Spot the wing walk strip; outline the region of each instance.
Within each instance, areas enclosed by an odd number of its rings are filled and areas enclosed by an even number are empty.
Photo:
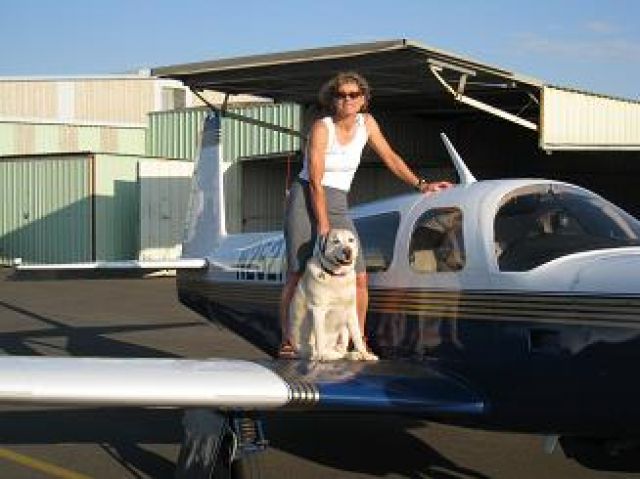
[[[580,295],[564,296],[549,294],[486,293],[447,292],[423,290],[406,290],[370,289],[370,312],[389,313],[402,313],[450,319],[509,321],[558,322],[569,324],[605,324],[609,326],[623,326],[640,327],[640,297],[600,297]],[[279,304],[280,286],[270,285],[266,286],[252,285],[249,291],[246,284],[229,283],[216,285],[206,284],[199,288],[201,293],[210,299],[224,298],[224,302],[245,302],[250,301],[266,304]]]
[[[273,370],[283,379],[287,386],[289,394],[288,397],[288,406],[293,407],[310,407],[318,404],[320,400],[320,396],[319,391],[316,385],[307,381],[300,379],[294,371],[288,370],[292,366],[287,363],[282,364]]]

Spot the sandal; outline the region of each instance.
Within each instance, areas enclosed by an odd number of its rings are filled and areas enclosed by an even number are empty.
[[[286,340],[281,343],[278,353],[278,357],[281,359],[297,359],[298,357],[297,352],[289,340]]]

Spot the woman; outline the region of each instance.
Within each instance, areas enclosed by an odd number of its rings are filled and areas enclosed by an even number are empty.
[[[307,259],[311,257],[316,238],[327,234],[331,227],[355,229],[348,215],[347,197],[353,177],[359,165],[364,146],[368,143],[392,173],[421,192],[434,192],[452,186],[448,181],[429,182],[413,173],[398,154],[391,148],[373,117],[366,112],[370,98],[370,90],[367,82],[359,73],[345,72],[337,75],[326,83],[319,92],[320,103],[330,114],[316,121],[312,126],[301,173],[291,188],[287,204],[284,230],[287,250],[288,268],[288,278],[281,295],[280,314],[283,340],[278,354],[283,358],[293,358],[297,355],[290,341],[288,310],[297,284],[304,271]],[[367,279],[364,259],[361,247],[355,265],[356,277],[358,320],[363,334],[368,303]]]

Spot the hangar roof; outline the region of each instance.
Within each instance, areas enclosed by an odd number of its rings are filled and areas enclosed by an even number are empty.
[[[196,91],[215,90],[233,94],[250,94],[308,105],[315,103],[320,86],[337,72],[353,70],[363,74],[370,83],[373,95],[372,108],[432,117],[458,117],[483,111],[538,132],[539,146],[546,150],[569,149],[609,149],[640,150],[640,102],[551,86],[539,80],[404,39],[392,40],[240,57],[154,68],[151,73],[156,76],[177,79]]]
[[[153,75],[178,79],[193,89],[200,90],[210,89],[235,94],[245,93],[304,104],[314,104],[320,86],[337,72],[348,70],[358,71],[366,77],[372,88],[374,107],[417,113],[424,111],[432,115],[440,113],[460,113],[460,106],[452,102],[450,95],[443,95],[444,87],[429,67],[438,68],[444,80],[457,90],[465,74],[464,93],[509,111],[519,111],[530,102],[530,93],[537,94],[543,82],[504,69],[452,54],[405,39],[394,40],[240,57],[156,68],[151,71]]]

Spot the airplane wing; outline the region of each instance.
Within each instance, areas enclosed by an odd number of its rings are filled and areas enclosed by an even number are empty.
[[[136,359],[4,356],[0,358],[0,403],[20,404],[167,407],[205,407],[240,410],[305,409],[414,413],[430,416],[464,416],[480,414],[485,411],[485,402],[481,396],[461,380],[421,365],[388,361],[372,362],[341,361],[324,363],[303,361],[253,361],[230,359],[191,360],[187,359]]]
[[[65,271],[80,270],[147,270],[170,269],[205,269],[209,261],[205,258],[181,258],[173,260],[144,261],[136,260],[110,261],[101,261],[82,263],[39,264],[22,264],[21,259],[15,260],[13,266],[18,271],[52,271],[61,270]]]

